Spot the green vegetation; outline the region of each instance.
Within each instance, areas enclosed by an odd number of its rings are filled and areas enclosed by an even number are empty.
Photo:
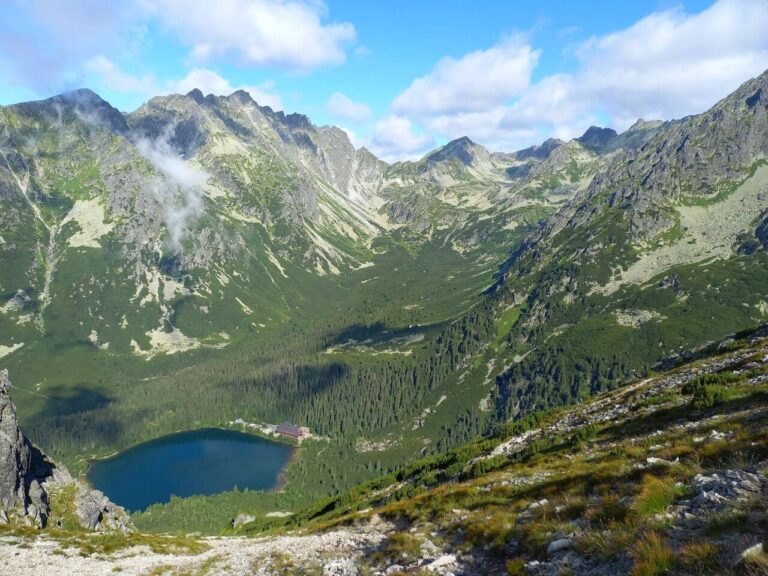
[[[724,564],[723,545],[736,531],[758,536],[768,521],[765,508],[753,500],[735,500],[719,514],[700,511],[705,530],[686,529],[678,522],[676,539],[667,538],[667,531],[678,515],[667,513],[683,502],[691,502],[691,479],[698,474],[748,464],[768,457],[768,383],[746,384],[747,372],[739,377],[700,371],[717,363],[699,359],[669,372],[655,375],[631,391],[619,390],[604,394],[581,406],[536,415],[496,430],[493,434],[442,454],[426,458],[271,524],[259,520],[245,527],[245,533],[291,530],[321,531],[340,526],[359,526],[375,514],[394,522],[398,527],[379,550],[365,559],[373,571],[394,563],[406,564],[417,556],[425,539],[474,553],[486,567],[504,566],[508,574],[525,574],[525,563],[535,559],[545,562],[547,546],[561,534],[573,533],[575,549],[588,561],[614,561],[634,575],[689,574],[721,574]],[[674,388],[662,387],[654,403],[643,405],[641,398],[658,382],[679,382],[679,374],[698,373],[688,381],[729,380],[733,391],[728,402],[709,407],[707,424],[680,402]],[[626,419],[602,427],[583,422],[594,401],[607,411],[611,406],[628,406]],[[713,440],[702,443],[694,438],[713,430],[730,430],[729,441]],[[511,454],[493,456],[491,452],[514,437],[522,447]],[[763,340],[733,368],[764,356],[767,342]],[[563,436],[557,424],[564,422],[582,422],[573,432]],[[543,429],[543,435],[525,442],[525,433]],[[739,354],[746,344],[743,340],[732,349]],[[649,463],[651,453],[659,463]],[[755,567],[763,560],[756,556]]]
[[[666,542],[665,537],[655,532],[653,532],[637,542],[634,548],[633,553],[635,560],[634,566],[632,572],[632,576],[660,576],[668,572],[673,563],[673,551]]]
[[[640,485],[640,492],[635,499],[633,507],[633,512],[641,518],[647,518],[664,512],[681,493],[674,485],[674,481],[670,479],[658,478],[650,475],[644,477]]]
[[[46,104],[3,108],[0,120],[12,154],[0,173],[0,184],[14,202],[1,216],[0,293],[2,346],[24,344],[2,360],[12,373],[22,426],[34,441],[77,474],[85,473],[89,459],[179,430],[226,425],[236,419],[265,424],[289,419],[328,439],[303,444],[286,473],[286,490],[272,493],[238,491],[172,502],[135,514],[137,525],[155,532],[226,532],[236,513],[254,511],[262,528],[277,529],[282,522],[265,516],[272,511],[293,511],[296,526],[321,502],[329,515],[343,513],[365,489],[399,476],[398,499],[412,498],[446,482],[472,483],[526,462],[535,468],[545,459],[597,448],[613,431],[592,425],[559,437],[538,438],[517,455],[476,459],[498,440],[533,430],[554,418],[555,411],[683,362],[686,352],[768,321],[768,254],[759,242],[738,239],[747,248],[732,256],[660,270],[647,283],[606,288],[651,245],[677,243],[683,235],[681,219],[667,210],[677,202],[665,177],[670,174],[685,203],[703,177],[665,157],[660,165],[668,170],[646,191],[649,150],[620,158],[615,171],[598,155],[567,157],[542,165],[539,175],[509,181],[496,159],[473,171],[446,149],[420,161],[380,169],[384,184],[368,213],[344,195],[313,162],[325,154],[315,131],[298,116],[284,122],[264,111],[264,123],[251,123],[236,105],[192,120],[184,97],[161,98],[127,120],[153,128],[172,118],[184,126],[179,143],[200,145],[187,158],[210,176],[203,209],[176,253],[171,248],[150,189],[157,172],[121,135],[83,121],[70,106],[53,115]],[[742,401],[741,378],[701,381],[682,391],[661,391],[636,403],[638,416],[664,406],[671,415],[693,409],[704,414]],[[587,479],[574,480],[573,497],[601,524],[650,517],[672,497],[655,484],[649,480],[634,504],[584,504]],[[112,229],[92,244],[69,246],[82,226],[72,219],[58,227],[78,201],[97,199]],[[704,203],[723,198],[765,162],[733,170],[739,177],[716,183]],[[578,190],[583,195],[568,218],[544,221]],[[649,240],[642,229],[648,221],[672,223],[671,229]],[[517,536],[540,554],[542,532],[532,528]],[[626,445],[608,460],[632,459],[642,446]],[[637,191],[649,192],[650,208],[633,203]],[[36,213],[22,193],[18,175],[24,176]],[[695,119],[684,124],[706,146]],[[596,171],[603,185],[586,188]],[[506,519],[487,528],[503,532]],[[719,151],[731,143],[713,138]],[[282,144],[299,147],[282,154]]]

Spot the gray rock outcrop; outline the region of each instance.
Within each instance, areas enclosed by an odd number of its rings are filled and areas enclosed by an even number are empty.
[[[7,370],[1,370],[0,375],[0,523],[18,524],[42,528],[46,526],[51,512],[50,499],[52,494],[61,493],[63,488],[74,486],[74,508],[77,519],[84,529],[130,531],[134,529],[128,515],[122,508],[115,505],[103,494],[78,480],[74,480],[65,468],[57,465],[31,443],[18,427],[15,407],[8,394],[11,384]]]

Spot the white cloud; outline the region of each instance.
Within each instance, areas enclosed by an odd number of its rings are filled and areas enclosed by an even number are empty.
[[[191,47],[191,56],[200,62],[218,58],[237,59],[242,65],[257,66],[271,66],[303,71],[322,66],[343,63],[346,58],[345,48],[357,37],[354,26],[349,23],[323,23],[328,10],[320,0],[220,0],[216,2],[190,2],[186,0],[142,0],[148,10],[167,28],[177,33],[182,41]]]
[[[26,84],[38,93],[47,93],[80,87],[81,78],[77,71],[82,68],[83,62],[100,52],[118,52],[129,55],[135,48],[134,39],[141,37],[144,27],[144,13],[133,1],[73,0],[65,2],[58,0],[7,0],[3,3],[3,15],[0,19],[0,63],[11,72],[11,81]]]
[[[519,94],[528,87],[532,71],[537,64],[540,52],[525,43],[521,37],[515,36],[504,40],[492,48],[472,52],[457,60],[449,57],[440,60],[428,75],[414,80],[410,86],[394,100],[392,108],[396,113],[417,116],[482,111],[500,104]]]
[[[87,72],[95,76],[102,85],[113,91],[135,93],[147,98],[159,94],[179,93],[184,94],[196,88],[201,90],[205,94],[228,95],[238,90],[246,90],[259,105],[269,106],[275,110],[283,110],[283,104],[279,95],[274,92],[274,84],[270,82],[265,82],[259,85],[233,85],[226,79],[213,70],[202,68],[195,68],[191,70],[182,78],[175,80],[171,80],[161,84],[152,76],[136,77],[124,71],[112,61],[104,56],[98,56],[89,60],[84,67]]]
[[[212,70],[200,68],[191,69],[185,77],[179,80],[170,82],[167,86],[167,91],[174,93],[186,93],[196,88],[200,89],[204,94],[228,95],[238,90],[246,90],[259,105],[269,106],[275,110],[280,110],[284,108],[280,96],[273,92],[273,83],[267,82],[257,86],[234,86],[227,80]]]
[[[99,77],[104,84],[115,91],[124,92],[136,92],[146,94],[151,94],[157,90],[157,81],[153,76],[149,75],[141,77],[133,76],[123,71],[112,61],[102,55],[94,57],[87,61],[84,67],[86,71]]]
[[[342,126],[338,126],[338,128],[345,132],[353,146],[356,148],[369,145],[368,141],[363,139],[354,131],[346,127]]]
[[[394,115],[390,115],[376,122],[370,144],[371,150],[380,157],[388,161],[398,160],[406,158],[415,158],[421,156],[429,147],[434,145],[434,139],[430,136],[416,133],[410,120],[406,118]]]
[[[720,0],[701,13],[688,15],[679,8],[652,14],[626,29],[587,41],[576,50],[582,70],[575,76],[571,92],[582,100],[586,98],[597,99],[614,115],[634,117],[649,116],[677,117],[704,110],[748,79],[761,73],[768,65],[768,2],[749,0]]]
[[[142,139],[136,142],[137,149],[162,175],[149,183],[149,190],[161,204],[163,219],[169,234],[168,243],[170,248],[177,253],[182,251],[182,244],[191,226],[205,209],[203,189],[209,178],[209,174],[184,161],[170,143],[174,134],[172,130],[167,130],[156,140]]]
[[[701,12],[692,15],[678,8],[653,13],[625,29],[589,39],[575,46],[573,52],[578,66],[574,72],[548,75],[531,85],[528,80],[540,54],[533,47],[509,40],[487,50],[470,53],[461,59],[442,59],[428,76],[415,80],[392,104],[393,111],[416,121],[436,135],[451,138],[467,135],[496,149],[529,145],[550,136],[572,138],[601,118],[617,129],[625,129],[639,117],[670,119],[704,111],[745,81],[763,72],[768,66],[768,2],[749,0],[720,0]]]
[[[356,123],[363,122],[369,119],[371,115],[371,110],[366,104],[355,102],[341,92],[335,92],[329,99],[325,107],[327,113],[334,117]]]

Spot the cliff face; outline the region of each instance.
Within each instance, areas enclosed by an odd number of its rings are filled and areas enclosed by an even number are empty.
[[[58,466],[24,436],[18,426],[15,407],[8,394],[11,384],[7,370],[1,370],[0,375],[0,524],[19,524],[41,528],[45,527],[51,515],[51,501],[55,494],[73,494],[72,511],[77,523],[90,530],[110,530],[129,531],[134,529],[130,519],[123,509],[110,502],[101,492],[92,489],[79,480],[74,480],[65,468]]]

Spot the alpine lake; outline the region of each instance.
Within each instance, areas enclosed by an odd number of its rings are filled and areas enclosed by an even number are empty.
[[[234,489],[269,490],[279,487],[283,470],[289,462],[294,450],[291,446],[240,432],[215,428],[207,428],[168,435],[132,447],[111,457],[93,461],[88,472],[88,477],[93,486],[103,492],[114,502],[130,511],[144,510],[152,504],[169,502],[172,496],[183,497],[214,494]]]

